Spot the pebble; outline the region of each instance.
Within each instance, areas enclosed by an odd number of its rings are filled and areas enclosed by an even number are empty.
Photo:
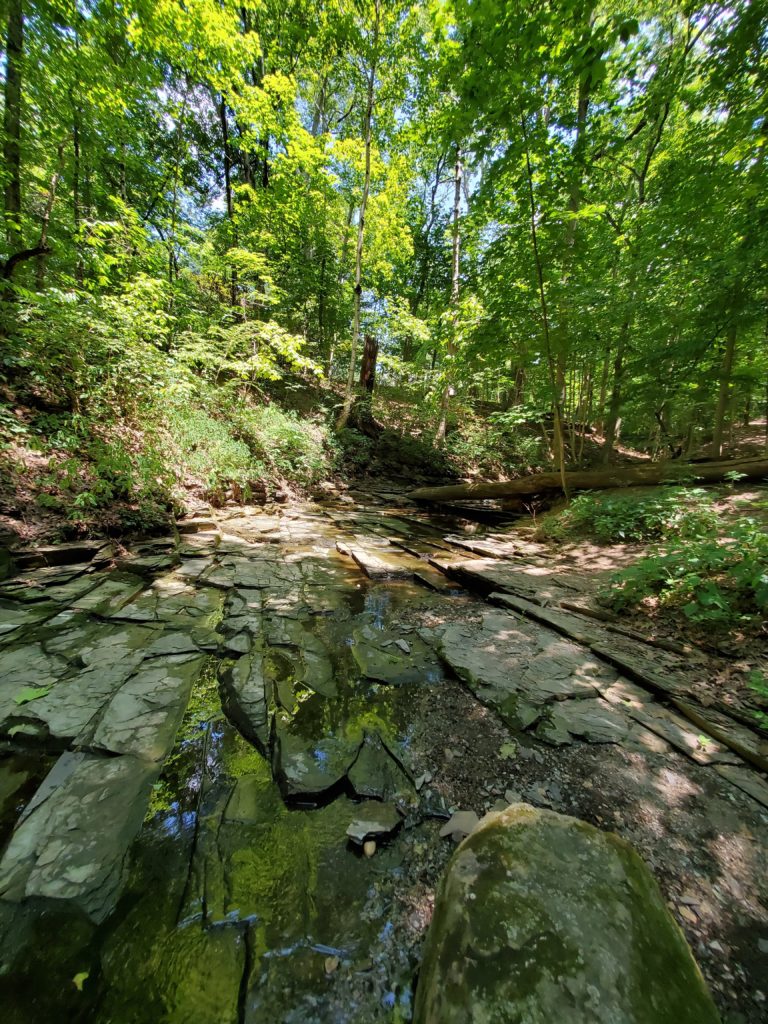
[[[450,835],[454,842],[458,842],[473,831],[479,821],[478,815],[473,811],[463,811],[459,810],[454,813],[451,818],[441,829],[439,835],[443,838]]]

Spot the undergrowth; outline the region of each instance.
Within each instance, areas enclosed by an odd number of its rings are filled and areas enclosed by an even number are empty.
[[[217,505],[228,499],[245,502],[286,485],[303,488],[331,473],[337,453],[326,426],[245,395],[198,385],[193,394],[167,394],[165,402],[144,408],[142,417],[133,426],[122,417],[105,418],[102,411],[93,416],[84,411],[51,413],[28,410],[25,417],[17,417],[5,405],[0,422],[0,462],[3,474],[4,504],[13,512],[13,502],[21,493],[28,495],[31,507],[15,509],[27,518],[34,509],[59,516],[72,525],[67,533],[84,533],[94,529],[112,532],[158,529],[167,524],[171,513],[183,507],[184,494],[190,491]]]
[[[756,520],[747,519],[723,529],[712,530],[693,539],[677,540],[660,547],[634,565],[616,574],[609,589],[603,592],[603,599],[617,611],[653,600],[661,607],[679,609],[691,623],[717,630],[728,630],[740,627],[760,627],[768,616],[768,535]]]
[[[693,539],[706,536],[718,527],[720,519],[712,494],[701,488],[670,487],[643,494],[594,494],[587,492],[576,496],[560,514],[540,527],[542,535],[551,539],[562,540],[578,537],[587,537],[602,543],[659,540],[676,537]]]
[[[725,518],[718,509],[716,493],[700,488],[669,486],[644,493],[582,494],[574,498],[564,510],[540,527],[541,536],[560,541],[587,538],[601,543],[656,542],[641,560],[615,574],[599,596],[615,611],[644,607],[679,611],[694,626],[719,632],[759,628],[768,615],[768,534],[757,519],[744,518],[737,522]]]

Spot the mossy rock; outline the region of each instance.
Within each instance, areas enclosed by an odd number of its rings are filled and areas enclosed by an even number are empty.
[[[503,811],[487,815],[458,848],[441,883],[418,982],[414,1024],[674,1024],[717,1024],[719,1016],[682,932],[671,917],[651,872],[629,843],[573,818],[515,803]]]

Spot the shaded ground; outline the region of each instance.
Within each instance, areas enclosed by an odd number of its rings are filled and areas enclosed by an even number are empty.
[[[764,1021],[768,956],[768,784],[733,751],[681,717],[662,693],[645,691],[641,705],[611,704],[607,697],[622,680],[620,669],[594,653],[604,636],[580,644],[530,617],[560,606],[546,601],[563,588],[575,602],[590,598],[578,582],[602,566],[606,551],[563,552],[556,562],[517,531],[505,535],[516,555],[489,559],[487,547],[501,545],[495,530],[393,507],[397,494],[384,486],[362,506],[335,499],[273,516],[251,509],[185,526],[180,538],[150,542],[111,563],[105,550],[90,563],[35,569],[2,586],[3,632],[0,642],[0,725],[6,846],[0,864],[0,986],[6,1020],[261,1022],[408,1020],[418,958],[438,879],[453,846],[439,831],[453,809],[483,811],[519,798],[581,817],[628,838],[651,865],[728,1022]],[[146,774],[149,789],[115,783],[107,801],[118,815],[145,817],[138,836],[93,843],[104,813],[87,799],[106,784],[104,770],[122,766],[131,785]],[[369,859],[346,832],[370,803],[394,808],[401,827],[371,837],[377,846]],[[687,659],[665,651],[666,677],[690,700]],[[59,776],[68,751],[79,751],[79,791]],[[34,792],[55,764],[47,814],[35,812]],[[645,671],[641,649],[616,633],[615,648]],[[478,596],[493,589],[529,611],[521,613]],[[76,798],[52,832],[52,821],[73,793]],[[574,612],[568,628],[585,628]]]

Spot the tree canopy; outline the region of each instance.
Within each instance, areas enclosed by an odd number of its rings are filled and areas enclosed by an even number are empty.
[[[40,0],[4,0],[2,336],[0,371],[10,391],[22,387],[59,411],[131,417],[211,385],[257,389],[288,372],[314,375],[351,408],[361,389],[357,376],[363,342],[378,355],[378,382],[402,394],[418,413],[421,435],[442,447],[468,410],[482,411],[504,427],[533,423],[556,464],[580,463],[587,433],[602,438],[602,458],[610,463],[621,440],[659,455],[708,451],[717,458],[733,424],[748,421],[768,403],[766,334],[768,13],[762,3],[643,0],[503,3],[499,0],[243,0]]]

